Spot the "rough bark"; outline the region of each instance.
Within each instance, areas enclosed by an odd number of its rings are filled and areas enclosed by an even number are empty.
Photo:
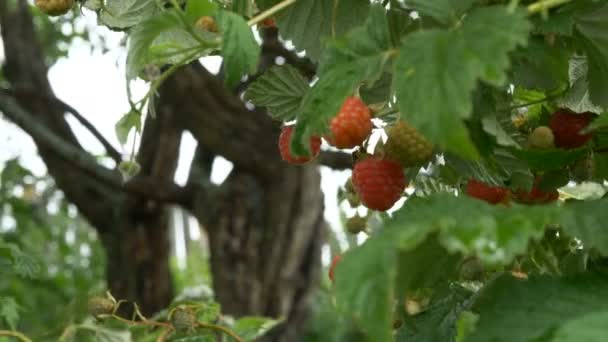
[[[325,227],[323,216],[323,200],[319,185],[319,174],[314,167],[287,168],[275,182],[265,183],[250,174],[236,170],[224,185],[219,200],[220,205],[207,226],[210,233],[211,267],[214,276],[213,285],[217,298],[227,313],[239,316],[252,314],[286,318],[286,323],[270,335],[266,340],[283,341],[295,341],[307,316],[311,297],[320,271],[320,250],[322,234]]]

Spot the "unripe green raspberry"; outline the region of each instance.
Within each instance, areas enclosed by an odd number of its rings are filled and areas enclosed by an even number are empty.
[[[197,319],[195,314],[189,307],[178,306],[172,311],[170,319],[173,326],[177,331],[190,331],[194,329],[197,323]]]
[[[530,134],[528,138],[528,143],[530,148],[543,149],[555,148],[554,141],[554,135],[552,131],[549,127],[545,126],[539,126],[533,130]]]
[[[384,148],[386,156],[400,163],[405,167],[416,166],[428,161],[432,157],[433,148],[432,144],[423,136],[407,123],[403,121],[399,121],[390,127],[387,131],[388,139]]]
[[[91,297],[88,302],[88,310],[91,315],[96,317],[104,314],[108,315],[113,313],[114,309],[116,303],[109,299],[104,297]]]
[[[367,218],[357,215],[348,219],[346,223],[346,229],[349,233],[353,234],[357,234],[364,231],[367,227]]]

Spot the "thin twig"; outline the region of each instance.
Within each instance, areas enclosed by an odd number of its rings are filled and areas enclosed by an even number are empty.
[[[197,326],[201,328],[213,330],[222,332],[228,335],[234,339],[238,342],[243,342],[245,341],[241,338],[235,333],[229,329],[222,326],[208,323],[204,323],[198,322]]]
[[[109,156],[118,164],[120,163],[122,159],[121,155],[93,125],[85,118],[74,108],[61,100],[55,97],[47,96],[43,94],[36,93],[32,91],[33,92],[27,92],[26,96],[37,96],[47,101],[60,106],[62,110],[69,113],[93,135],[102,145],[106,151]],[[13,91],[5,89],[0,89],[3,92],[7,94],[12,94],[14,98],[14,96],[20,94],[15,94]]]
[[[26,342],[31,342],[33,341],[23,334],[15,331],[1,330],[0,331],[0,336],[5,336],[14,337],[21,341]]]
[[[528,4],[527,10],[529,14],[534,14],[540,12],[545,11],[554,7],[556,7],[569,2],[572,0],[542,0],[536,2],[529,5]]]
[[[296,0],[284,0],[259,14],[247,22],[248,26],[252,26],[271,16],[296,2]]]

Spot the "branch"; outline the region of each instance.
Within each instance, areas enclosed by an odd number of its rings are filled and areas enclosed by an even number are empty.
[[[58,99],[54,99],[60,104],[64,107],[65,111],[71,114],[76,118],[78,122],[88,129],[91,134],[101,143],[109,156],[118,164],[122,161],[121,153],[116,150],[94,126],[75,109],[66,103]]]
[[[36,142],[39,148],[49,150],[60,159],[76,167],[96,180],[113,188],[125,192],[164,202],[171,202],[187,205],[192,195],[191,190],[181,187],[173,183],[161,184],[155,179],[136,177],[127,183],[123,183],[118,173],[107,169],[99,165],[90,155],[66,142],[59,137],[55,135],[28,113],[13,99],[4,93],[0,91],[0,110],[16,124],[27,132]]]
[[[341,170],[352,169],[353,161],[353,157],[349,154],[344,152],[332,151],[321,151],[317,158],[318,163],[325,166],[329,167],[335,170]]]
[[[46,102],[55,104],[64,111],[69,113],[75,117],[79,123],[83,125],[102,145],[110,157],[118,164],[122,161],[121,153],[116,150],[95,127],[74,108],[61,100],[53,96],[38,93],[34,91],[22,89],[16,90],[9,89],[1,90],[0,91],[4,91],[10,94],[13,94],[19,98],[30,98],[34,96],[38,97]]]

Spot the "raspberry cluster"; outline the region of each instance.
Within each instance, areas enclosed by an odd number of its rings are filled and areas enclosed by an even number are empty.
[[[556,147],[566,149],[572,149],[580,147],[586,144],[593,136],[592,132],[582,132],[591,122],[595,118],[595,114],[589,112],[581,113],[575,113],[566,109],[559,109],[551,115],[549,126],[540,126],[534,129],[530,134],[528,138],[529,147],[539,149],[544,149]]]
[[[404,172],[401,165],[387,156],[384,158],[372,157],[359,160],[354,165],[352,181],[354,191],[352,195],[358,198],[352,203],[359,202],[369,208],[383,211],[389,209],[400,198],[406,183]],[[345,99],[339,111],[329,122],[330,134],[325,137],[328,143],[338,148],[354,148],[362,145],[372,132],[371,111],[360,98],[352,96]],[[320,137],[311,137],[310,142],[311,156],[297,156],[292,153],[290,147],[294,126],[285,126],[280,134],[278,146],[282,159],[292,164],[304,164],[314,159],[320,152],[321,141]],[[415,139],[422,142],[422,137],[415,135]],[[397,137],[392,140],[401,140],[401,137]],[[413,141],[410,136],[406,141]],[[401,130],[397,133],[401,135]]]
[[[505,187],[497,186],[493,186],[477,180],[468,180],[466,187],[466,193],[471,197],[485,201],[491,204],[507,204],[512,200],[515,202],[523,204],[544,204],[556,201],[559,197],[558,191],[554,189],[547,191],[541,189],[539,185],[541,178],[537,177],[532,188],[528,191],[521,189],[513,191]]]

